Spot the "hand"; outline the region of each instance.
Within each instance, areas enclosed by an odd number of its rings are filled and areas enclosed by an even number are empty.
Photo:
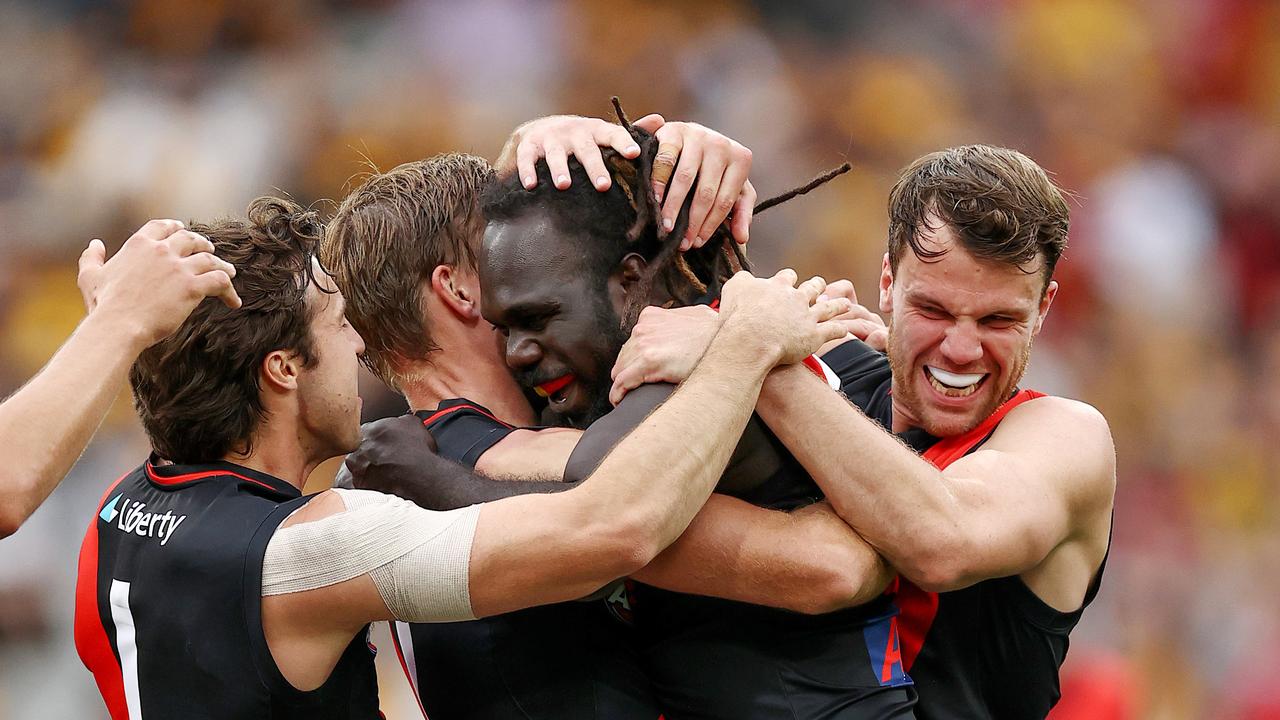
[[[850,310],[832,318],[846,327],[846,337],[825,344],[817,353],[820,356],[848,340],[856,338],[877,351],[883,352],[887,349],[888,330],[884,320],[865,306],[859,304],[853,284],[849,280],[843,279],[829,284],[820,299],[843,297],[849,299],[853,305]]]
[[[219,297],[228,307],[239,308],[241,301],[232,283],[235,267],[214,255],[214,246],[207,238],[186,229],[182,222],[174,220],[151,220],[137,231],[108,262],[103,241],[94,238],[80,257],[77,282],[89,314],[113,318],[136,332],[146,348],[175,331],[200,301],[207,297]]]
[[[511,135],[494,165],[495,173],[504,177],[514,170],[518,172],[525,189],[532,189],[537,185],[536,162],[545,158],[555,187],[561,190],[567,189],[572,182],[568,167],[568,155],[572,154],[584,168],[597,190],[606,192],[611,186],[610,174],[604,164],[600,147],[611,147],[627,158],[633,159],[639,156],[640,148],[624,127],[595,118],[564,115],[539,118],[521,125]],[[657,121],[661,126],[662,116],[648,116],[642,120]]]
[[[768,279],[757,278],[745,271],[737,273],[723,288],[721,310],[721,335],[731,332],[760,345],[758,349],[762,357],[777,365],[799,362],[813,353],[825,343],[843,337],[846,333],[844,326],[831,319],[852,307],[847,297],[818,300],[827,285],[821,277],[814,277],[796,286],[797,275],[792,269],[785,269]]]
[[[628,392],[642,385],[659,382],[678,383],[686,379],[714,336],[720,324],[718,313],[704,304],[667,310],[651,306],[642,311],[627,343],[622,347],[611,373],[614,382],[610,391],[610,401],[615,405],[619,404]]]
[[[407,477],[421,475],[424,468],[440,462],[448,462],[436,456],[437,446],[433,437],[418,416],[410,414],[370,422],[361,426],[362,442],[358,449],[348,455],[343,467],[350,473],[353,487],[380,491],[395,494],[401,481]]]
[[[681,251],[702,246],[732,211],[731,231],[738,243],[748,243],[750,223],[757,195],[748,178],[752,162],[751,150],[715,131],[695,123],[672,122],[661,123],[661,116],[648,116],[634,123],[656,135],[659,144],[653,170],[655,196],[662,204],[662,221],[664,230],[671,230],[695,179],[698,183],[689,218],[689,226],[681,245]]]

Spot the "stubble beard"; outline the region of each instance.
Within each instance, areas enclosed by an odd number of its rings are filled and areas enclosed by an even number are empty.
[[[971,431],[985,420],[1012,396],[1029,365],[1032,340],[1028,339],[1019,352],[1005,385],[995,393],[990,393],[985,387],[979,390],[985,394],[984,405],[976,412],[960,420],[948,415],[939,418],[917,391],[917,383],[923,382],[913,365],[904,366],[901,360],[903,353],[897,349],[897,338],[891,322],[888,329],[887,352],[892,374],[893,405],[897,411],[907,417],[913,425],[936,437],[952,437]]]

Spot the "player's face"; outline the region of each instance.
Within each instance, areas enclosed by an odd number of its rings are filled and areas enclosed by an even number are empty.
[[[550,223],[534,216],[511,222],[490,223],[481,255],[481,306],[484,317],[505,337],[505,360],[521,384],[548,399],[548,421],[583,427],[609,410],[608,391],[611,384],[610,370],[627,335],[621,331],[617,305],[622,299],[613,297],[607,286],[583,271],[581,253],[573,252],[575,241],[561,237]]]
[[[360,412],[362,402],[358,393],[358,357],[364,350],[364,342],[345,317],[345,301],[330,279],[316,265],[315,280],[329,292],[322,292],[313,285],[307,289],[307,301],[311,311],[310,332],[314,363],[300,372],[298,386],[300,421],[305,441],[313,445],[311,452],[314,456],[327,458],[353,451],[360,443]]]
[[[894,273],[885,259],[881,281],[880,308],[890,317],[889,357],[893,372],[893,400],[896,426],[918,427],[940,438],[961,434],[975,427],[1012,395],[1027,366],[1033,338],[1038,333],[1058,287],[1052,282],[1042,297],[1043,278],[1040,272],[1027,273],[1016,266],[978,259],[956,244],[950,229],[945,226],[925,237],[947,252],[940,257],[925,263],[908,249]]]

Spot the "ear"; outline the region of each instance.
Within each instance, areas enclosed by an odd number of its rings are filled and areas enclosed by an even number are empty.
[[[449,265],[439,265],[433,271],[429,280],[429,291],[447,308],[461,320],[468,323],[480,321],[479,292],[478,279],[475,274]]]
[[[623,258],[609,278],[609,294],[616,311],[620,312],[626,305],[631,295],[637,288],[647,266],[647,261],[640,255],[636,253],[630,253]]]
[[[1058,284],[1056,281],[1050,281],[1046,288],[1039,305],[1038,316],[1032,334],[1035,335],[1039,333],[1053,301],[1056,295]]]
[[[268,354],[264,359],[260,368],[260,377],[263,387],[278,393],[285,393],[296,391],[298,387],[298,377],[302,369],[302,358],[297,352],[289,350],[275,350]]]
[[[885,253],[882,260],[882,271],[879,284],[879,308],[882,313],[891,316],[893,311],[892,295],[893,287],[893,272],[890,261],[889,254]]]

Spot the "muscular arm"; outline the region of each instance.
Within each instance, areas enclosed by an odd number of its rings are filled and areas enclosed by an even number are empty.
[[[906,577],[926,589],[947,590],[965,586],[986,578],[1023,574],[1043,562],[1049,554],[1074,540],[1079,577],[1090,577],[1105,550],[1106,530],[1114,489],[1114,449],[1105,420],[1088,405],[1058,398],[1035,399],[1013,409],[982,448],[939,471],[806,372],[783,368],[770,375],[757,410],[819,483],[836,511]],[[1068,593],[1054,592],[1051,604],[1067,607],[1078,606],[1086,587],[1076,582]]]

